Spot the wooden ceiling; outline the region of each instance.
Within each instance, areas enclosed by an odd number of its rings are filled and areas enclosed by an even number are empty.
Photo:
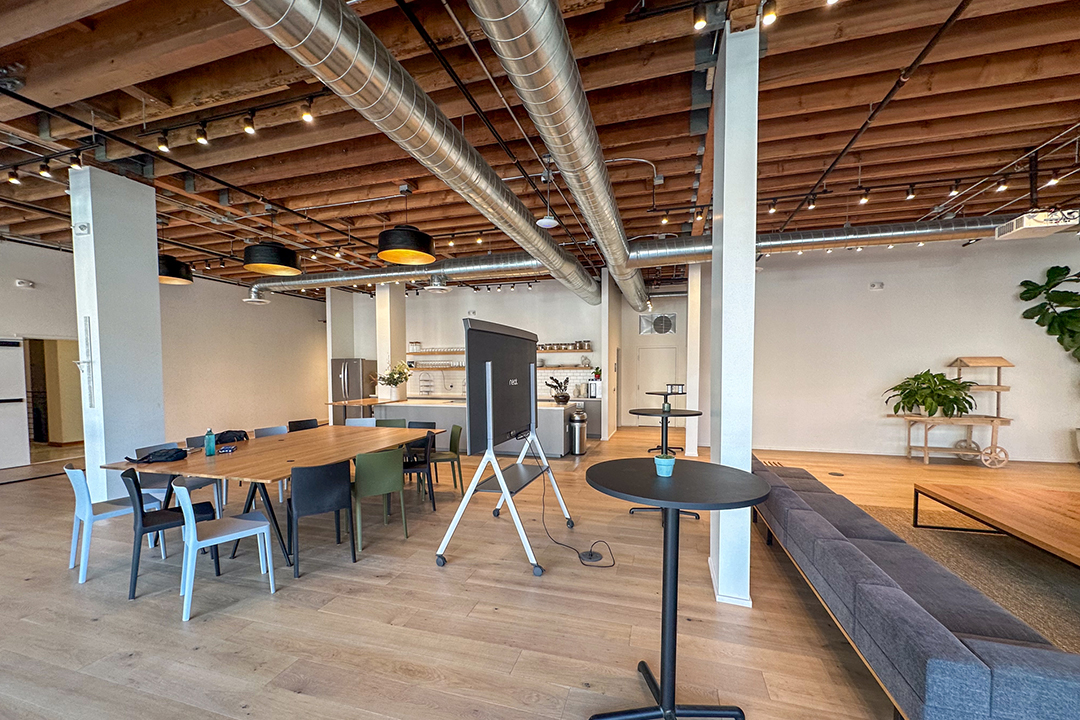
[[[0,66],[26,80],[23,95],[154,149],[158,132],[167,128],[170,157],[322,221],[339,232],[285,213],[269,216],[260,202],[110,141],[84,155],[96,164],[140,175],[158,187],[162,239],[184,246],[162,246],[206,274],[244,283],[255,278],[240,265],[245,239],[283,234],[321,253],[304,263],[308,272],[381,266],[372,256],[378,231],[405,219],[404,182],[416,189],[408,200],[408,220],[437,237],[438,252],[447,258],[517,246],[354,111],[330,94],[220,0],[37,0],[32,3],[0,3]],[[813,210],[803,209],[786,225],[789,231],[934,218],[956,179],[964,188],[1023,157],[1027,150],[1065,133],[1040,153],[1041,186],[1055,169],[1064,174],[1078,167],[1074,124],[1080,122],[1080,2],[1039,0],[975,0],[829,179]],[[560,0],[607,158],[650,160],[664,181],[654,187],[652,166],[639,161],[612,161],[610,170],[628,237],[661,232],[703,232],[709,219],[694,221],[694,207],[711,203],[711,149],[705,131],[709,119],[706,62],[714,34],[694,32],[691,8],[630,21],[637,0]],[[767,30],[760,74],[759,232],[775,232],[959,1],[953,0],[778,0],[779,20]],[[70,244],[65,158],[54,160],[51,180],[37,176],[37,157],[95,141],[83,127],[35,113],[9,98],[0,98],[0,166],[23,162],[22,184],[0,186],[0,231],[49,243]],[[392,0],[365,0],[352,6],[505,179],[519,174]],[[542,170],[439,0],[416,0],[411,7],[530,174]],[[953,212],[970,215],[1029,208],[1027,159],[1010,169],[1009,190],[962,197]],[[465,0],[449,1],[534,143],[539,142]],[[590,268],[604,264],[561,197],[551,201],[574,235],[552,232]],[[1039,192],[1044,207],[1080,194],[1079,173]],[[756,1],[730,0],[733,24],[753,23]],[[508,183],[539,216],[544,204],[520,178]],[[257,133],[243,132],[243,112],[254,107]],[[300,121],[300,104],[311,98],[314,123]],[[209,145],[194,142],[199,121],[206,121]],[[870,202],[860,206],[858,185],[871,188]]]

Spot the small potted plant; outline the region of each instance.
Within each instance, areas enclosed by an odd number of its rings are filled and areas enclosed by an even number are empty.
[[[672,454],[660,454],[654,457],[656,472],[659,477],[672,477],[673,469],[675,462],[675,456]]]
[[[594,375],[593,379],[598,381],[601,380],[602,369],[599,367],[593,367],[593,375]]]
[[[406,384],[412,373],[406,362],[399,362],[388,371],[376,375],[377,389],[379,399],[397,401],[406,399],[407,389]]]
[[[558,405],[565,405],[570,401],[570,396],[568,392],[569,378],[566,378],[562,381],[557,380],[553,375],[545,385],[553,390],[552,397]]]
[[[893,414],[910,414],[917,410],[922,415],[933,416],[939,412],[945,417],[960,417],[974,409],[976,404],[969,390],[977,383],[947,378],[943,373],[931,373],[929,369],[905,379],[885,392],[890,394],[886,399],[886,403],[897,400],[893,407]]]

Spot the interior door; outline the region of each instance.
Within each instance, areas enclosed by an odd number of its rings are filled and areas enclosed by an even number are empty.
[[[0,340],[0,468],[15,467],[30,464],[28,418],[26,401],[25,370],[22,342],[18,340]]]
[[[635,401],[634,407],[660,407],[664,401],[661,396],[647,395],[648,392],[665,390],[667,384],[676,381],[677,373],[677,349],[673,346],[661,346],[659,347],[643,347],[638,349],[636,376]],[[659,418],[637,416],[638,426],[660,426]]]

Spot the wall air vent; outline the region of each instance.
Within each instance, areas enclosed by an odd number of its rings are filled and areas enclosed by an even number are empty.
[[[676,313],[667,313],[663,314],[639,314],[639,335],[651,335],[672,334],[676,333]]]
[[[996,229],[995,234],[996,239],[1017,239],[1040,238],[1074,229],[1080,224],[1080,210],[1062,210],[1058,211],[1027,213],[1001,225]]]

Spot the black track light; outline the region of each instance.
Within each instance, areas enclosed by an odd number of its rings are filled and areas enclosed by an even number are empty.
[[[80,156],[77,152],[76,154],[72,155],[69,164],[69,168],[75,170],[82,169],[83,165]]]
[[[699,4],[694,7],[694,18],[693,27],[696,32],[702,30],[707,26],[706,9],[704,4]]]
[[[41,177],[48,178],[53,178],[51,171],[49,163],[47,161],[39,165],[38,173]]]
[[[815,209],[817,205],[816,200],[816,194],[811,194],[808,203],[807,207],[811,210]]]
[[[859,204],[864,205],[869,202],[870,188],[865,188],[862,192],[861,196],[859,200]]]
[[[777,19],[777,15],[776,0],[765,0],[762,6],[761,24],[766,27],[773,25]]]
[[[310,99],[301,105],[301,119],[307,123],[312,123],[314,119],[312,112],[312,105]]]
[[[248,114],[243,118],[242,123],[242,128],[245,133],[250,135],[254,135],[256,131],[254,123],[254,114]]]
[[[157,149],[161,152],[167,153],[170,152],[170,147],[169,145],[167,131],[163,131],[159,136],[157,142]]]
[[[908,187],[907,193],[905,199],[910,201],[916,198],[915,186],[913,184]]]
[[[704,211],[698,208],[695,212],[695,221],[701,222],[704,218]]]
[[[768,210],[768,214],[775,214],[777,211],[777,200],[774,199],[770,202]]]
[[[1008,176],[1002,176],[996,188],[996,192],[1003,192],[1007,190],[1009,186],[1008,181]]]
[[[196,130],[196,142],[204,146],[209,144],[208,138],[207,131],[205,124],[201,124]]]
[[[960,194],[960,180],[956,180],[952,186],[949,192],[949,197],[954,197]]]
[[[8,183],[16,185],[20,185],[21,181],[19,177],[17,168],[14,168],[8,171],[7,179]]]
[[[666,212],[662,217],[660,222],[662,223],[660,224],[666,225],[670,222],[670,218]]]

